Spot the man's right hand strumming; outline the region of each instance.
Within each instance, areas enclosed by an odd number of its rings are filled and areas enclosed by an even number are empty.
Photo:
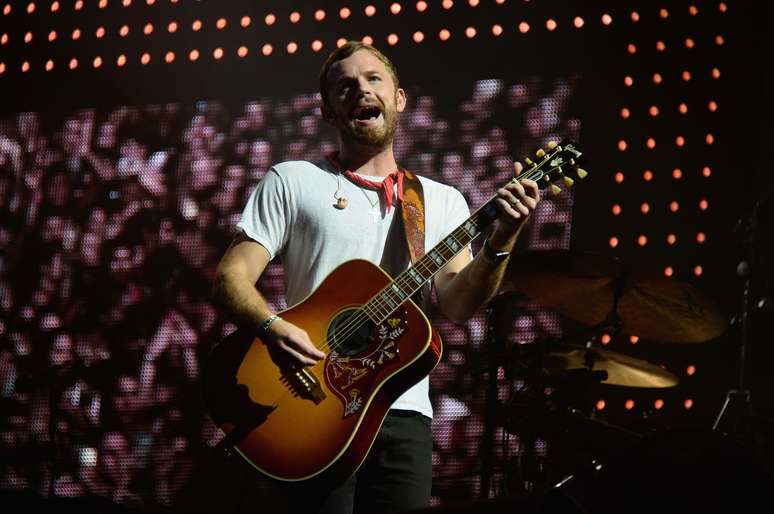
[[[306,331],[291,323],[278,317],[269,327],[264,334],[259,336],[266,345],[274,363],[281,368],[299,368],[313,365],[327,356],[313,344]]]

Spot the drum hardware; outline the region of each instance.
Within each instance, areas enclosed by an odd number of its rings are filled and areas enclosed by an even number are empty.
[[[701,343],[717,338],[726,330],[727,322],[715,302],[690,284],[654,273],[634,271],[629,265],[614,257],[588,252],[574,252],[563,250],[533,252],[512,256],[502,290],[521,292],[540,304],[574,321],[597,328],[605,326],[612,327],[614,332],[629,336],[637,336],[650,341],[666,343]]]
[[[678,377],[662,366],[599,346],[600,336],[635,336],[657,343],[702,343],[718,337],[726,330],[727,322],[714,302],[690,284],[656,274],[637,271],[619,259],[601,254],[560,250],[535,252],[512,256],[500,293],[490,303],[487,313],[489,358],[487,369],[490,378],[487,394],[488,415],[485,422],[481,496],[489,495],[491,476],[485,469],[493,463],[492,440],[496,426],[502,427],[504,436],[518,436],[518,453],[513,460],[511,476],[504,476],[511,493],[530,494],[574,487],[580,476],[589,477],[601,471],[603,462],[614,458],[615,454],[639,443],[643,434],[596,419],[593,405],[577,406],[581,395],[597,385],[632,388],[671,388],[679,383]],[[586,327],[580,334],[565,338],[508,345],[504,336],[493,331],[499,319],[513,319],[506,298],[521,295]],[[506,403],[498,400],[498,371],[504,369],[511,397]]]
[[[727,431],[739,435],[743,434],[749,436],[751,431],[750,420],[753,413],[751,398],[751,392],[748,388],[746,378],[747,355],[749,340],[749,324],[751,315],[755,309],[754,305],[766,306],[765,298],[756,300],[752,298],[752,278],[755,264],[759,261],[756,251],[761,242],[759,240],[759,212],[761,207],[774,197],[774,186],[759,199],[754,204],[749,214],[739,218],[735,232],[739,233],[744,253],[741,261],[737,264],[736,275],[743,280],[742,294],[740,312],[735,318],[739,329],[739,343],[738,379],[737,386],[728,390],[723,404],[712,426],[712,430],[720,430],[723,419],[727,419],[733,415],[735,419],[726,422]]]

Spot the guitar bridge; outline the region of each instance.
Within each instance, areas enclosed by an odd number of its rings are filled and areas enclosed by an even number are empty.
[[[322,389],[318,380],[311,371],[306,368],[282,373],[281,380],[295,395],[305,399],[311,400],[316,404],[320,403],[327,397]]]

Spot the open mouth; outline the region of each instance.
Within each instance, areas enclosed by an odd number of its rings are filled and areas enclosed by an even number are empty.
[[[366,124],[376,122],[382,114],[381,110],[378,106],[369,105],[367,106],[360,106],[355,109],[352,114],[352,119],[358,123],[362,124]]]

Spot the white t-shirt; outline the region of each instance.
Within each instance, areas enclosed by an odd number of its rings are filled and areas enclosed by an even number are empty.
[[[305,161],[291,161],[278,164],[271,168],[250,196],[237,226],[246,236],[264,246],[272,258],[279,257],[284,268],[287,304],[293,305],[303,300],[337,267],[348,260],[363,259],[373,262],[394,276],[408,267],[410,260],[401,217],[394,206],[387,214],[377,191],[359,187],[341,175],[327,162],[316,164]],[[463,195],[454,188],[423,177],[418,177],[422,184],[425,204],[425,251],[429,250],[470,216],[469,209]],[[406,392],[393,404],[392,408],[417,411],[432,418],[432,409],[429,399],[429,381],[426,377]],[[336,209],[336,199],[342,195],[349,201],[345,209]]]

